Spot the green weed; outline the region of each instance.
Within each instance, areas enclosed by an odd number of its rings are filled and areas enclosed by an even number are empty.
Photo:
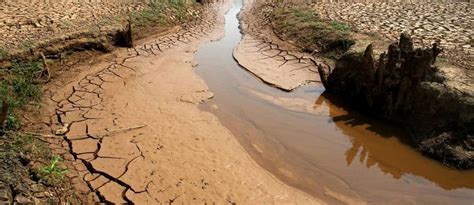
[[[63,180],[64,176],[68,171],[68,169],[64,168],[62,168],[60,162],[62,160],[60,156],[55,156],[51,159],[50,163],[40,168],[38,171],[39,176],[41,181],[46,184],[50,185],[54,185],[59,183]]]
[[[5,124],[5,129],[10,130],[18,130],[20,127],[20,122],[19,120],[15,115],[11,114],[9,116],[8,114]]]

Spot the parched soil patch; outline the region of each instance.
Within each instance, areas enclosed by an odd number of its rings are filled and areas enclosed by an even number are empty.
[[[44,55],[49,59],[61,59],[71,53],[87,50],[95,50],[103,52],[109,52],[116,46],[131,46],[123,43],[123,34],[132,29],[133,39],[139,39],[145,37],[150,33],[162,31],[195,18],[199,18],[199,12],[200,4],[194,4],[176,3],[168,1],[152,1],[146,2],[125,1],[120,3],[97,2],[91,3],[54,2],[49,6],[40,3],[38,7],[30,5],[19,8],[23,4],[14,4],[3,1],[5,12],[4,27],[0,30],[0,34],[4,35],[4,42],[0,41],[0,68],[9,67],[12,60],[19,60],[28,61],[40,59]],[[55,15],[59,11],[65,11],[59,15]],[[48,7],[44,10],[37,10],[42,7]]]
[[[37,2],[33,4],[31,2],[1,1],[0,6],[0,47],[9,51],[17,49],[26,49],[40,45],[57,38],[67,38],[79,33],[94,33],[101,36],[109,30],[120,29],[126,20],[129,14],[144,10],[150,6],[144,1],[127,1],[107,2],[103,1],[85,2],[61,1]]]
[[[441,61],[446,60],[458,66],[472,70],[474,63],[474,33],[473,29],[474,17],[474,12],[472,3],[466,2],[447,2],[439,3],[435,2],[423,3],[387,2],[367,2],[363,3],[343,2],[333,2],[329,3],[318,3],[312,5],[313,10],[325,19],[344,22],[350,25],[352,29],[358,32],[376,36],[390,43],[396,41],[402,32],[406,32],[412,36],[415,46],[422,47],[428,47],[437,40],[442,48],[446,51],[440,54]]]

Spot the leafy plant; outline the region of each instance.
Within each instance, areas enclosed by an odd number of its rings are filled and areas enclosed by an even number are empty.
[[[20,123],[17,117],[11,114],[9,116],[8,114],[5,124],[5,128],[8,130],[18,130],[20,127]]]
[[[68,171],[68,169],[62,168],[60,165],[61,157],[57,156],[54,156],[51,160],[50,164],[46,165],[39,169],[39,175],[41,179],[42,182],[52,185],[59,183],[64,177],[64,176]]]

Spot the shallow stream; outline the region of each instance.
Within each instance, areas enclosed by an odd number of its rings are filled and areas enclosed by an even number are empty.
[[[330,204],[356,203],[383,204],[474,204],[474,170],[462,171],[449,168],[436,161],[424,156],[409,145],[406,135],[400,130],[362,115],[352,110],[335,105],[322,95],[324,88],[320,86],[304,86],[292,92],[285,92],[267,85],[238,65],[232,54],[242,37],[237,16],[243,4],[237,0],[226,16],[225,27],[225,37],[217,41],[204,44],[199,49],[195,59],[200,63],[196,71],[204,80],[214,94],[214,99],[200,107],[202,109],[214,113],[227,128],[235,135],[246,150],[258,164],[289,185],[322,199]],[[291,110],[255,95],[256,92],[278,99],[293,99],[314,102],[314,112],[299,111]]]

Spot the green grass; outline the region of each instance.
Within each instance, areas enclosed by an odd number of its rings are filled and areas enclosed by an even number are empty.
[[[18,108],[26,105],[29,101],[36,100],[40,98],[41,94],[39,86],[34,84],[35,76],[41,71],[43,66],[42,63],[36,61],[32,62],[25,62],[13,61],[9,73],[4,74],[4,80],[0,81],[0,100],[8,103],[12,108]]]
[[[17,132],[7,131],[0,139],[0,165],[0,171],[3,175],[0,175],[0,180],[12,187],[19,185],[21,181],[24,181],[26,177],[43,184],[47,186],[60,186],[63,181],[65,175],[68,171],[61,162],[63,160],[58,156],[53,156],[48,146],[36,137],[28,134],[21,134]],[[40,164],[45,164],[42,166],[34,166],[39,163]]]
[[[273,29],[285,40],[292,40],[299,46],[308,52],[318,51],[320,54],[329,53],[333,56],[336,56],[347,51],[355,42],[350,38],[351,31],[350,27],[346,24],[342,22],[323,20],[315,11],[310,8],[302,7],[286,7],[276,6],[275,8],[270,10],[271,14],[268,14],[271,18]]]
[[[45,184],[50,185],[56,185],[62,182],[64,175],[68,172],[68,168],[63,168],[60,162],[61,161],[62,161],[61,157],[57,156],[53,156],[50,162],[50,163],[45,165],[38,169],[37,168],[37,173],[40,178],[40,181]]]
[[[7,116],[6,122],[0,122],[0,128],[9,130],[18,129],[19,127],[19,120],[15,117],[15,113],[30,102],[39,100],[42,94],[39,86],[34,83],[35,80],[38,73],[42,71],[43,67],[42,63],[34,61],[35,62],[25,62],[13,61],[10,69],[4,69],[0,75],[3,78],[0,82],[0,108],[3,106],[8,105]]]
[[[0,71],[3,79],[0,82],[0,107],[8,104],[7,118],[0,127],[0,173],[7,173],[0,177],[1,181],[14,187],[25,181],[26,176],[47,186],[57,186],[62,180],[65,170],[60,165],[60,158],[52,157],[49,147],[42,141],[36,137],[18,132],[21,126],[20,119],[16,116],[28,105],[40,99],[41,93],[39,85],[35,84],[37,77],[43,70],[43,64],[37,61],[25,62],[17,61],[13,61],[11,67]],[[48,164],[40,168],[33,167],[35,163],[30,163],[30,161]]]
[[[18,130],[20,127],[20,123],[21,125],[19,118],[14,114],[9,114],[7,117],[5,124],[5,129],[8,130]]]
[[[141,11],[133,12],[129,15],[130,20],[134,25],[142,27],[146,27],[154,25],[167,25],[172,23],[168,21],[170,15],[176,18],[180,21],[187,18],[186,14],[186,9],[188,4],[183,0],[171,0],[167,1],[153,0],[149,0],[149,8]]]
[[[349,32],[351,31],[350,26],[345,23],[337,21],[333,21],[331,24],[332,28],[333,28],[338,31],[343,32]]]

